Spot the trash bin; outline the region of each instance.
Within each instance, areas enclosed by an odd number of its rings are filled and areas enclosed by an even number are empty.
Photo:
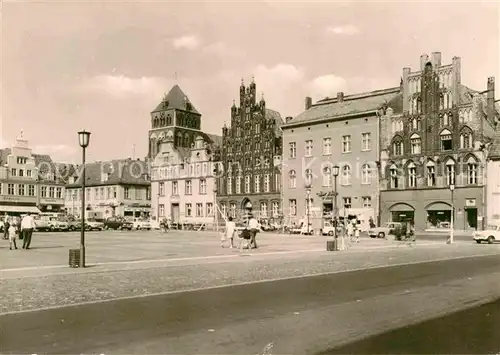
[[[80,264],[80,249],[70,249],[69,252],[69,267],[74,268],[78,268]]]
[[[329,240],[327,241],[327,245],[326,247],[327,251],[338,251],[337,243],[337,239],[332,239],[334,240]]]

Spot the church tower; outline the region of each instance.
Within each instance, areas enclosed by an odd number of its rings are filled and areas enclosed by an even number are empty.
[[[148,158],[153,160],[160,151],[161,143],[168,137],[173,137],[173,148],[191,148],[201,129],[201,115],[196,109],[187,96],[178,85],[174,85],[171,89],[164,97],[155,109],[151,113],[151,128],[149,131]]]

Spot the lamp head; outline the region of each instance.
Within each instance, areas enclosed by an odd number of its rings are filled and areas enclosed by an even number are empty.
[[[79,139],[79,143],[82,148],[84,148],[88,147],[89,143],[90,135],[91,133],[84,130],[81,130],[83,131],[78,132]]]
[[[333,176],[337,177],[339,174],[339,167],[340,166],[336,165],[332,167],[332,170]]]
[[[453,190],[454,192],[455,186],[454,184],[450,184],[449,187],[449,188],[452,192]]]

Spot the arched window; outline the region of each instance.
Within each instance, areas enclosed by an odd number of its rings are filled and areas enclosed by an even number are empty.
[[[296,172],[295,170],[291,170],[289,173],[289,184],[290,188],[296,188]]]
[[[467,161],[467,180],[468,184],[472,185],[476,185],[478,182],[478,164],[476,160],[471,156]]]
[[[440,134],[441,144],[441,150],[446,151],[451,150],[453,149],[453,145],[452,134],[448,129],[444,129]]]
[[[469,128],[465,128],[461,131],[460,138],[460,148],[463,149],[468,149],[473,148],[473,139],[472,132]]]
[[[432,187],[436,185],[436,170],[435,165],[433,161],[428,161],[427,165],[426,163],[427,182],[427,186]]]
[[[393,153],[395,156],[402,155],[404,152],[404,145],[402,140],[401,137],[396,137],[393,142]]]
[[[439,109],[442,110],[444,109],[444,96],[442,92],[439,97],[440,101],[439,99],[440,104],[439,105]]]
[[[408,181],[409,187],[413,187],[412,188],[416,187],[417,183],[417,179],[416,168],[415,164],[412,162],[408,165],[407,169],[408,171]]]
[[[329,167],[325,167],[323,170],[323,186],[328,187],[332,186],[332,175],[331,170]]]
[[[351,171],[351,167],[348,165],[344,165],[344,166],[342,169],[342,185],[351,185],[351,175],[352,177]]]
[[[399,183],[398,170],[397,166],[394,164],[390,167],[389,171],[390,175],[390,187],[396,189],[399,187]]]
[[[455,184],[455,162],[451,159],[450,159],[445,163],[446,179],[447,185],[450,185]]]
[[[448,98],[448,93],[444,93],[444,100],[443,104],[444,108],[448,108],[448,102],[449,96]]]
[[[442,118],[442,122],[443,126],[448,126],[450,125],[449,118],[448,114],[446,113],[444,113]]]
[[[371,168],[368,164],[364,164],[361,171],[362,173],[362,184],[370,184],[371,182],[371,178],[372,172]]]
[[[166,123],[168,126],[172,125],[172,119],[171,115],[167,115]]]
[[[420,96],[417,100],[417,107],[416,111],[417,113],[421,113],[422,111],[421,105],[421,101]]]
[[[421,139],[419,135],[418,134],[414,134],[410,137],[411,147],[411,153],[414,154],[421,154]]]

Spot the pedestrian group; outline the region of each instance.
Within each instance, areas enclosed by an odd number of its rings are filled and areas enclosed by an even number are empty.
[[[3,221],[3,228],[4,234],[3,238],[9,240],[9,244],[10,250],[14,249],[18,249],[16,241],[18,239],[22,239],[23,241],[22,249],[30,249],[31,242],[33,233],[35,226],[33,217],[29,214],[23,216],[22,219],[18,217],[5,214]]]

